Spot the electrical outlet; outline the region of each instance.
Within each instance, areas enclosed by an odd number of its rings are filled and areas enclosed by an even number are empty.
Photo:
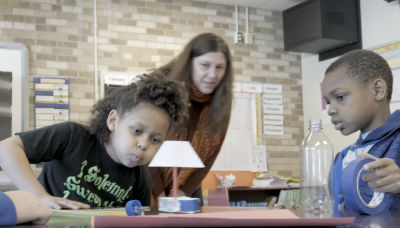
[[[235,32],[234,42],[237,43],[241,44],[244,43],[244,39],[243,34],[242,32]]]
[[[254,38],[253,33],[246,33],[245,42],[245,44],[253,44],[253,40]]]

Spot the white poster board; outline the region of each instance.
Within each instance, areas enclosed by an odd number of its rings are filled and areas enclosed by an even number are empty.
[[[265,146],[260,145],[261,138],[260,115],[260,107],[259,102],[261,89],[256,86],[252,86],[248,84],[243,84],[246,92],[234,92],[233,95],[232,108],[230,122],[226,136],[220,152],[211,170],[218,171],[267,171],[266,152]]]

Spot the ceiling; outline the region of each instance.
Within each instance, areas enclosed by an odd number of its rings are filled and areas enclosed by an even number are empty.
[[[284,10],[307,0],[195,0],[198,1],[213,3],[227,5],[235,5],[261,9],[264,9],[274,11],[282,11]]]

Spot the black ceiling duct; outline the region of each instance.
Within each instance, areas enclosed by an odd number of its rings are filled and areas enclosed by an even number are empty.
[[[310,0],[283,11],[284,48],[288,51],[311,53],[319,54],[319,61],[337,56],[351,50],[362,48],[361,37],[360,14],[359,0]]]

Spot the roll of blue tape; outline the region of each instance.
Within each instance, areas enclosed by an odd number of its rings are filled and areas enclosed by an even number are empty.
[[[367,214],[372,215],[381,213],[389,208],[390,204],[390,200],[388,194],[374,192],[362,179],[362,176],[368,172],[363,169],[363,165],[370,162],[374,161],[374,159],[368,158],[362,159],[355,159],[354,161],[350,162],[348,166],[343,170],[342,174],[341,183],[344,200],[345,200],[346,208],[349,208],[361,214]],[[364,194],[371,196],[371,199],[365,199],[361,196],[360,189],[361,185],[363,188]]]
[[[200,200],[197,198],[187,198],[189,199],[179,200],[180,204],[181,213],[182,212],[195,212],[200,211]]]
[[[200,210],[200,200],[197,198],[193,198],[184,196],[182,197],[159,197],[158,200],[158,209],[159,211],[168,212],[175,212],[190,213],[199,212]]]
[[[142,205],[140,201],[138,200],[131,200],[126,203],[125,210],[128,216],[138,216],[142,214]]]

